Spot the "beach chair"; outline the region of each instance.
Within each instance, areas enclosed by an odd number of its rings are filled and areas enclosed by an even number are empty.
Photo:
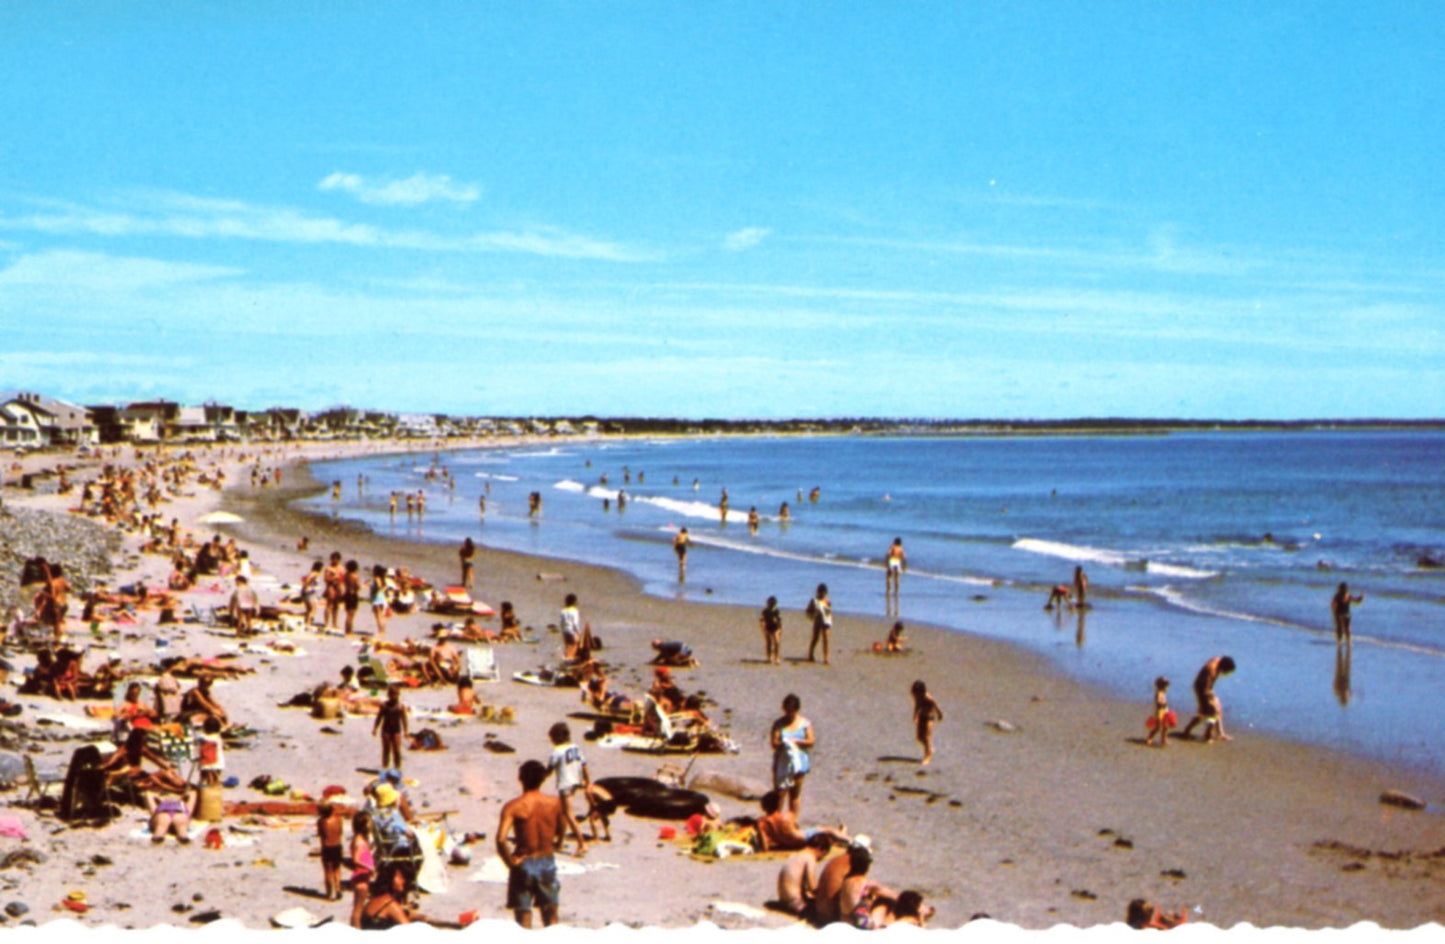
[[[389,676],[383,659],[373,655],[367,655],[358,657],[358,668],[357,678],[358,682],[367,686],[373,694],[378,690],[387,688],[397,681]],[[364,681],[361,670],[369,670]]]
[[[500,681],[500,673],[493,648],[488,645],[471,645],[463,647],[466,657],[463,674],[474,682],[480,681],[495,682]]]
[[[49,797],[49,788],[56,784],[63,784],[66,778],[64,774],[56,770],[38,771],[32,756],[28,754],[22,754],[25,771],[25,778],[26,796],[22,802],[28,804],[34,801],[37,805],[42,804]]]
[[[189,728],[177,725],[166,725],[152,728],[147,735],[147,740],[150,747],[163,757],[182,774],[183,779],[190,782],[196,770],[197,762],[194,734]]]
[[[193,622],[198,623],[209,628],[213,628],[218,625],[214,615],[214,608],[203,608],[193,602],[190,606],[189,619]]]

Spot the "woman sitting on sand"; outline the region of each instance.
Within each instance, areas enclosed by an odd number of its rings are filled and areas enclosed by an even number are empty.
[[[192,718],[193,726],[200,726],[206,719],[215,718],[225,727],[230,727],[228,715],[215,699],[212,693],[212,679],[208,676],[200,676],[196,686],[184,694],[181,705],[181,713]]]
[[[620,693],[608,693],[609,679],[598,665],[594,662],[590,666],[582,685],[581,700],[600,713],[617,716],[630,716],[636,707],[635,703]]]
[[[500,609],[501,630],[498,639],[502,642],[519,642],[523,641],[520,623],[514,611],[513,604],[509,601],[502,601]]]

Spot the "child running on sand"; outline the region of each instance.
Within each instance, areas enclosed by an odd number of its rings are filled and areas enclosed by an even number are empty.
[[[402,769],[402,754],[401,747],[403,735],[408,734],[408,709],[400,702],[400,687],[392,684],[388,690],[387,700],[379,710],[373,728],[373,736],[380,732],[381,744],[381,769],[391,768]]]
[[[344,821],[339,810],[330,801],[323,801],[318,808],[317,832],[321,847],[321,862],[323,870],[324,893],[328,901],[336,901],[341,899],[341,870],[343,859],[343,845]]]
[[[1150,719],[1150,732],[1145,742],[1146,747],[1158,736],[1158,747],[1168,747],[1168,734],[1178,721],[1175,713],[1169,709],[1167,693],[1170,683],[1168,678],[1161,676],[1155,679],[1155,691],[1154,712]]]
[[[928,693],[926,685],[921,679],[913,683],[911,691],[914,702],[913,718],[916,730],[916,738],[923,748],[924,753],[920,764],[925,766],[930,764],[934,753],[932,740],[934,724],[943,719],[943,714],[935,699]]]

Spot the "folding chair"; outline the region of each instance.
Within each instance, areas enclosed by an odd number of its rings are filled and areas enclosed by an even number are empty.
[[[65,774],[55,770],[48,770],[43,773],[39,772],[31,755],[27,754],[22,754],[25,770],[27,792],[23,802],[29,804],[33,799],[41,803],[48,797],[48,791],[51,786],[65,781]]]
[[[197,759],[193,732],[184,726],[174,725],[167,725],[159,727],[154,727],[147,733],[147,740],[151,748],[163,757],[182,774],[184,781],[190,782],[195,772]]]
[[[357,675],[358,682],[366,685],[374,693],[380,689],[388,688],[395,680],[391,679],[382,659],[371,655],[358,657],[359,669]],[[362,681],[362,670],[370,669],[366,677],[369,681]]]
[[[493,648],[488,645],[471,645],[463,647],[466,654],[466,660],[462,675],[474,681],[482,681],[495,682],[500,681],[500,673]]]

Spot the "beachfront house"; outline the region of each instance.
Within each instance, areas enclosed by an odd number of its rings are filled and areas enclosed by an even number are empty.
[[[139,444],[156,443],[168,438],[180,410],[179,404],[165,400],[132,402],[121,411],[120,416],[124,439],[129,442]]]
[[[42,433],[34,415],[20,404],[6,402],[0,404],[0,445],[8,449],[25,448],[39,448],[42,444]]]
[[[241,428],[237,421],[236,411],[233,407],[213,402],[209,402],[202,407],[203,414],[207,425],[211,432],[211,436],[214,441],[237,441],[241,439]]]
[[[16,392],[0,398],[0,405],[11,407],[16,411],[29,413],[39,434],[39,445],[71,448],[98,445],[99,431],[86,407],[34,393]],[[21,427],[17,426],[14,431],[19,435]]]

